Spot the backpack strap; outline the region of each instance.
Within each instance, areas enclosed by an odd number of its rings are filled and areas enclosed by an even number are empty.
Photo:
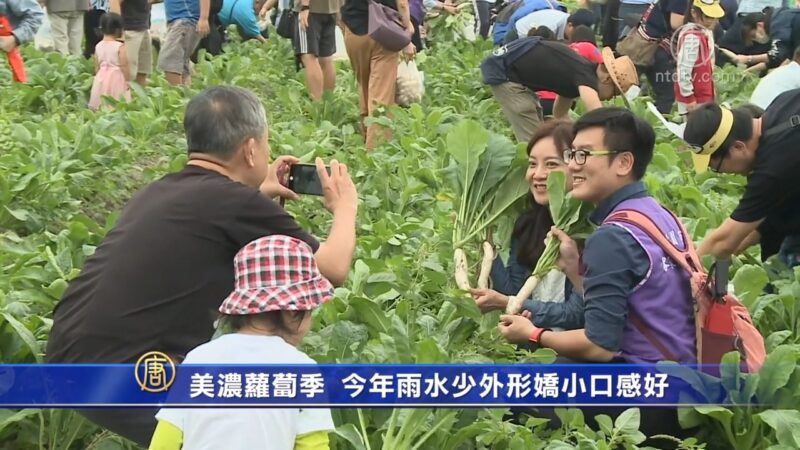
[[[678,361],[677,357],[665,346],[635,312],[631,311],[629,317],[632,323],[643,336],[664,356],[666,360],[673,361]]]
[[[690,274],[697,272],[705,273],[705,270],[697,254],[693,243],[687,231],[679,219],[670,211],[665,209],[669,213],[680,229],[686,250],[678,249],[672,242],[667,239],[650,217],[638,211],[623,209],[614,212],[604,220],[604,223],[613,222],[618,222],[630,224],[635,226],[643,231],[679,265]]]
[[[690,274],[697,272],[705,272],[695,250],[694,245],[687,231],[679,219],[670,211],[665,209],[675,221],[680,229],[686,250],[680,250],[672,242],[668,240],[650,217],[638,211],[622,209],[614,212],[605,219],[603,223],[619,222],[633,225],[643,231],[679,265]],[[636,328],[667,360],[678,361],[677,357],[658,338],[653,332],[634,311],[630,311],[629,318],[631,322]]]
[[[765,132],[763,137],[766,138],[778,135],[790,129],[800,126],[800,115],[795,114],[789,117],[789,120],[783,122],[776,126],[774,126]]]

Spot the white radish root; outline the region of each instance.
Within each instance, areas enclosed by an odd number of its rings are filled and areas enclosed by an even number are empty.
[[[490,242],[484,241],[482,244],[482,252],[483,252],[479,275],[478,282],[478,288],[483,289],[487,289],[489,286],[489,281],[494,255],[494,248]]]
[[[470,288],[468,276],[468,270],[466,254],[463,249],[457,248],[454,252],[455,274],[455,278],[457,286],[460,289],[468,291]]]
[[[510,296],[508,302],[506,310],[506,314],[517,314],[521,311],[523,302],[530,297],[538,284],[540,280],[538,276],[530,276],[519,291],[516,296]]]

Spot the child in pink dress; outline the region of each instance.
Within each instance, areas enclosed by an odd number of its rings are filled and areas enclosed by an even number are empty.
[[[104,35],[103,40],[99,42],[95,48],[95,66],[96,74],[93,84],[89,104],[89,109],[96,110],[100,107],[103,96],[109,96],[117,99],[124,98],[129,101],[131,97],[128,83],[129,73],[125,43],[121,41],[123,34],[123,27],[121,15],[113,13],[107,13],[100,19],[100,28]]]

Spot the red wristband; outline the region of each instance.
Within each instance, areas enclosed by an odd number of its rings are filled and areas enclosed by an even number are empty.
[[[535,343],[539,343],[541,336],[545,331],[549,331],[549,330],[545,328],[541,328],[535,327],[531,334],[529,338],[530,341]]]

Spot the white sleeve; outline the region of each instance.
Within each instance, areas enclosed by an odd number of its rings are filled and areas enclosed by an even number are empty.
[[[299,412],[297,424],[297,435],[301,435],[317,431],[333,431],[335,427],[330,409],[326,408],[301,408]]]
[[[693,79],[693,71],[699,55],[700,47],[700,41],[697,35],[689,34],[684,37],[683,43],[679,46],[677,58],[677,81],[680,91],[683,96],[691,96],[694,94]]]

